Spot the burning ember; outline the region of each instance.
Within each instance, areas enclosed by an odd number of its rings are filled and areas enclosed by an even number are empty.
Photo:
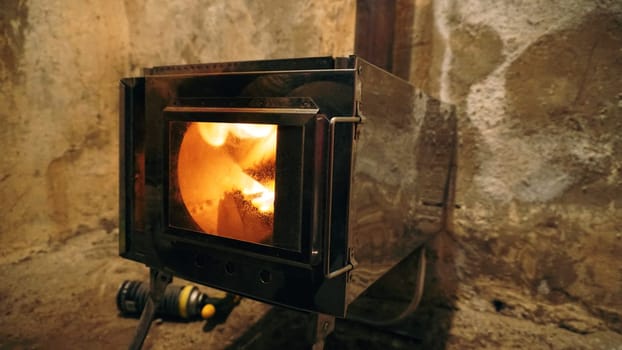
[[[269,243],[273,233],[273,224],[277,126],[264,124],[244,124],[201,122],[190,122],[186,130],[178,153],[177,172],[178,184],[183,202],[191,216],[200,228],[206,233],[257,243]]]

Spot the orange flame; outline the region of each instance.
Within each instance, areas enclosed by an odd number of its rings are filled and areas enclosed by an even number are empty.
[[[274,172],[276,153],[276,141],[277,125],[216,123],[192,122],[186,131],[179,150],[177,173],[180,193],[188,211],[197,224],[207,233],[219,235],[252,242],[262,242],[272,234],[272,222],[268,227],[260,222],[258,215],[268,215],[271,219],[274,211],[275,185]],[[240,212],[239,206],[227,194],[239,192],[245,201],[249,202],[261,214],[251,214]],[[269,167],[271,176],[259,175],[252,169]]]
[[[241,192],[260,212],[268,213],[272,213],[274,210],[274,188],[275,182],[271,181],[265,186],[264,186],[250,177],[246,178],[247,183],[243,184]]]

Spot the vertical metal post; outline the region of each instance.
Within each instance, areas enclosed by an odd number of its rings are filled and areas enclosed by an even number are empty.
[[[334,331],[335,327],[335,317],[330,315],[322,314],[314,314],[311,318],[311,332],[312,350],[324,350],[325,340],[328,335]]]
[[[356,11],[355,46],[355,54],[369,62],[400,77],[405,80],[409,80],[413,45],[413,29],[415,10],[415,0],[357,0]]]
[[[130,350],[140,350],[143,344],[155,315],[155,312],[163,298],[166,287],[172,282],[172,276],[168,274],[155,269],[151,268],[150,273],[150,290],[149,295],[138,324],[135,335],[129,347]]]

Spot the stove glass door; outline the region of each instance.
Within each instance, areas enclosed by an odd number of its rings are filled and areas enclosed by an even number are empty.
[[[248,242],[279,246],[281,242],[275,242],[273,237],[277,138],[277,125],[262,124],[209,122],[171,121],[170,126],[171,137],[181,137],[181,142],[171,142],[169,171],[171,182],[169,188],[169,200],[180,201],[192,220],[188,222],[187,215],[180,215],[179,211],[171,211],[170,225],[184,229],[198,230],[204,233]]]

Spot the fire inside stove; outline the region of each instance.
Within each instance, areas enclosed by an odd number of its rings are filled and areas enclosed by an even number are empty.
[[[212,235],[260,244],[280,245],[273,240],[277,135],[277,126],[269,124],[171,121],[172,138],[176,135],[181,141],[171,143],[169,174],[173,175],[170,180],[170,200],[182,202],[187,215],[180,215],[176,211],[172,211],[170,221],[172,226],[201,232]],[[194,227],[187,221],[188,214],[194,223]]]

